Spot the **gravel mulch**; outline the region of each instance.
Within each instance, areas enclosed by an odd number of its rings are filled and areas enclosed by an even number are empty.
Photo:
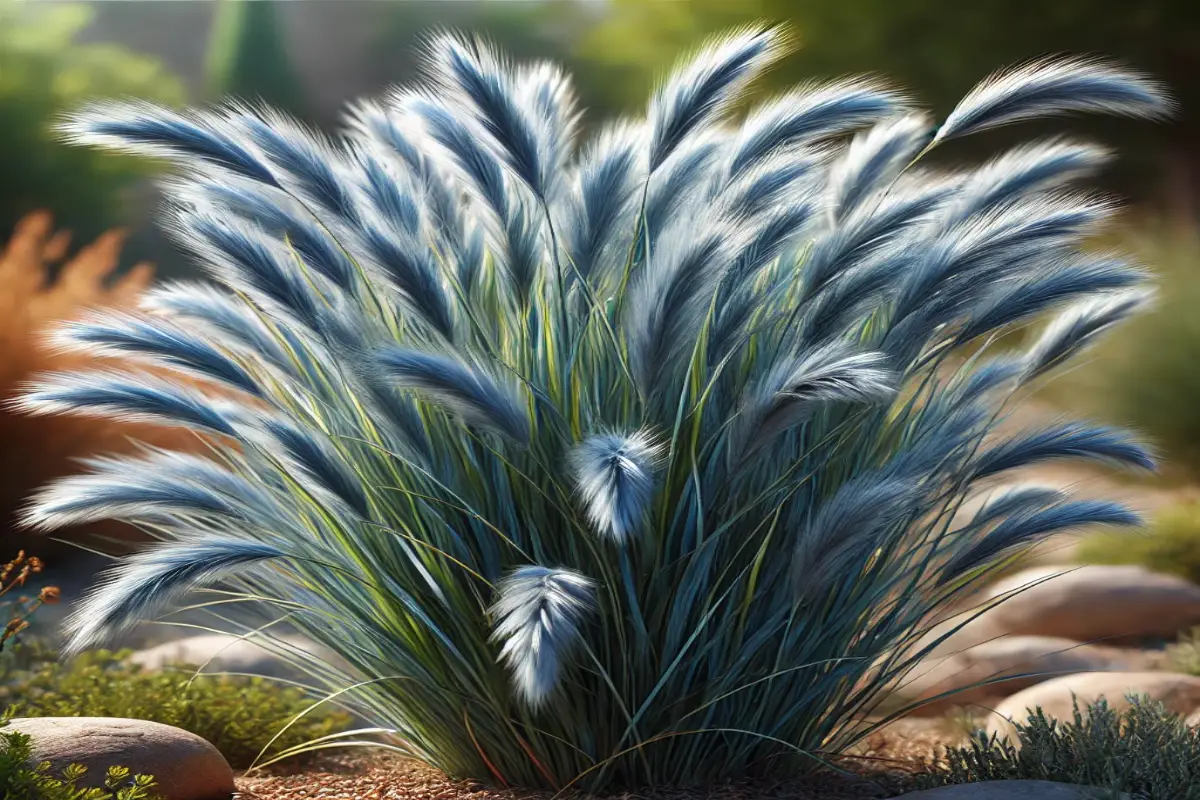
[[[924,761],[931,759],[939,747],[953,742],[963,735],[942,721],[912,720],[898,723],[870,737],[843,766],[852,776],[827,771],[798,783],[752,783],[707,787],[703,789],[658,789],[610,796],[604,800],[747,800],[764,797],[773,800],[878,800],[896,796],[911,788],[911,774]],[[279,772],[238,778],[238,800],[552,800],[552,793],[494,789],[472,781],[455,781],[424,765],[386,752],[360,751],[355,753],[321,757],[297,772]]]

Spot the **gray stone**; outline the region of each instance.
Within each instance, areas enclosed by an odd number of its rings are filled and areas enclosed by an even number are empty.
[[[1053,566],[1027,569],[993,584],[976,599],[979,607],[987,610],[968,612],[940,623],[922,640],[928,642],[975,616],[935,648],[933,655],[946,655],[1006,636],[1037,636],[1060,637],[1086,643],[1099,642],[1107,645],[1156,638],[1173,638],[1180,632],[1200,624],[1200,587],[1179,577],[1157,573],[1135,565],[1090,565],[1079,567]]]
[[[909,702],[923,702],[913,713],[922,715],[941,714],[954,707],[980,704],[990,705],[1021,690],[1064,674],[1097,671],[1118,671],[1136,668],[1138,659],[1125,651],[1093,645],[1083,645],[1073,640],[1056,637],[1020,636],[1003,638],[983,643],[956,654],[928,658],[916,667],[896,689],[896,695]],[[951,690],[953,695],[935,700],[930,699]],[[1002,681],[995,680],[1005,676],[1021,676]]]
[[[1038,780],[1014,780],[1010,781],[993,781],[947,786],[900,795],[896,800],[1111,800],[1125,800],[1128,795],[1092,787]]]
[[[90,717],[15,718],[8,729],[26,734],[32,738],[32,763],[50,762],[54,773],[71,764],[81,764],[89,769],[80,786],[102,786],[108,766],[125,766],[135,774],[150,774],[158,781],[155,791],[166,800],[228,800],[235,790],[232,769],[214,746],[194,734],[163,724],[140,720]]]
[[[149,670],[156,670],[176,664],[185,664],[203,668],[206,673],[222,672],[241,673],[293,680],[303,679],[303,673],[279,655],[257,643],[256,639],[223,634],[208,634],[188,637],[167,642],[134,653],[129,660]],[[336,655],[299,636],[283,636],[278,638],[287,645],[317,656],[327,663],[337,663]]]

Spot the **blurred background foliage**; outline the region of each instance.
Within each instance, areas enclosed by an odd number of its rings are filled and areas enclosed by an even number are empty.
[[[1109,185],[1196,220],[1200,187],[1200,30],[1200,11],[1193,0],[1059,0],[1049,3],[1032,0],[976,0],[967,4],[940,0],[677,0],[673,2],[610,0],[605,20],[591,29],[576,48],[581,58],[598,66],[589,74],[589,85],[608,105],[625,106],[643,97],[657,74],[669,67],[679,52],[706,34],[758,18],[789,22],[800,45],[768,78],[768,87],[786,87],[804,80],[855,73],[879,73],[896,82],[941,116],[977,81],[999,67],[1049,54],[1068,52],[1109,56],[1151,73],[1168,85],[1180,103],[1180,114],[1171,125],[1158,128],[1090,120],[1076,129],[1121,148],[1121,159],[1107,178]],[[1018,135],[1006,130],[945,152],[951,158],[994,150],[1004,138],[1032,134],[1026,125]]]
[[[213,23],[208,50],[206,84],[207,99],[216,100],[226,96],[232,96],[288,110],[297,116],[305,116],[306,100],[302,86],[293,69],[281,31],[278,4],[275,0],[217,0],[218,5]]]
[[[582,57],[604,67],[604,74],[593,74],[594,90],[604,92],[605,102],[625,105],[643,97],[655,75],[670,65],[676,53],[706,34],[757,18],[789,22],[800,45],[768,78],[770,88],[850,73],[879,73],[909,90],[938,115],[945,115],[973,84],[999,67],[1054,53],[1099,54],[1122,60],[1163,80],[1180,102],[1181,113],[1172,125],[1158,128],[1089,120],[1075,129],[1121,148],[1121,158],[1105,177],[1105,185],[1176,213],[1195,218],[1200,187],[1200,117],[1200,14],[1191,0],[1054,0],[979,0],[962,4],[941,0],[765,0],[679,0],[675,2],[612,1],[605,21],[590,31],[577,48]],[[1020,132],[1003,131],[944,150],[943,157],[955,158],[992,152],[1007,139],[1026,138],[1037,131],[1023,125]]]
[[[113,158],[83,149],[64,147],[53,138],[48,128],[59,115],[87,100],[102,97],[134,96],[174,104],[184,101],[183,85],[158,61],[112,43],[79,43],[76,38],[92,19],[92,10],[85,5],[23,2],[16,0],[0,0],[0,233],[0,241],[7,239],[20,219],[34,210],[52,208],[60,222],[86,239],[94,238],[110,226],[129,221],[147,167],[132,159]]]

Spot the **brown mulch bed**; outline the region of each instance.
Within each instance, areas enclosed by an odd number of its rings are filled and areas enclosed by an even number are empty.
[[[801,782],[764,784],[758,783],[735,784],[695,789],[657,789],[611,796],[606,800],[746,800],[767,797],[777,800],[876,800],[897,796],[912,787],[911,775],[942,746],[953,743],[961,735],[943,721],[902,721],[870,737],[843,766],[852,776],[826,771]],[[472,781],[455,781],[428,767],[386,752],[358,751],[354,753],[320,757],[299,771],[282,771],[239,778],[237,800],[551,800],[552,793],[494,789]]]

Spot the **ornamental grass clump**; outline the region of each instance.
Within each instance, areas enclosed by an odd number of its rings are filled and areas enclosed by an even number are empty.
[[[803,773],[870,732],[861,720],[925,650],[911,646],[941,612],[1019,550],[1068,526],[1137,522],[1122,506],[1052,491],[998,493],[971,518],[954,511],[1012,470],[1049,459],[1080,458],[1150,469],[1148,451],[1127,433],[1068,421],[998,439],[988,435],[1017,395],[1146,302],[1141,272],[1115,254],[1084,254],[1077,246],[1110,216],[1112,202],[1070,188],[1107,158],[1090,145],[1057,140],[1016,149],[977,169],[942,174],[922,167],[920,157],[943,141],[1033,116],[1091,110],[1159,118],[1169,107],[1155,83],[1096,61],[1038,61],[988,79],[936,129],[898,91],[867,78],[808,85],[757,106],[736,124],[726,114],[785,45],[779,30],[754,26],[716,39],[661,83],[644,120],[620,120],[577,145],[578,114],[568,79],[551,64],[513,65],[480,41],[445,34],[429,42],[427,82],[354,107],[344,136],[329,140],[270,110],[237,105],[178,113],[145,104],[92,106],[63,124],[71,140],[175,161],[170,227],[222,287],[180,284],[152,292],[148,315],[106,314],[61,329],[60,345],[174,368],[180,382],[100,372],[49,377],[24,398],[31,408],[153,417],[216,437],[212,458],[162,451],[90,462],[90,473],[56,482],[35,498],[26,520],[40,529],[109,516],[145,524],[161,541],[120,564],[71,619],[71,651],[91,646],[203,585],[266,604],[352,665],[351,675],[312,659],[313,680],[391,735],[390,744],[451,774],[502,785],[600,790]],[[1052,309],[1061,316],[1027,352],[988,355],[987,338]],[[196,380],[221,389],[219,403]]]

